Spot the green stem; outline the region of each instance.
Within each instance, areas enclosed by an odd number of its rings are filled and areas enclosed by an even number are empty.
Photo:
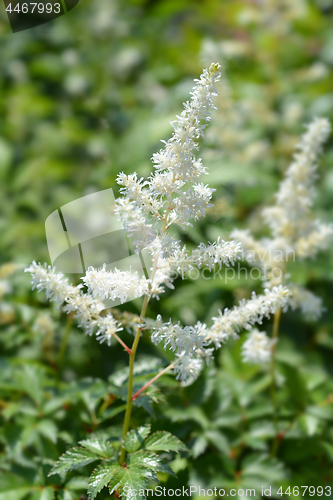
[[[141,327],[138,327],[133,344],[131,350],[129,366],[128,388],[126,409],[123,430],[122,439],[124,439],[129,429],[130,422],[133,402],[132,398],[133,386],[133,382],[134,364],[136,352],[140,338],[141,334]],[[144,319],[148,303],[150,297],[146,294],[144,300],[142,307],[141,314],[140,316],[142,320]],[[123,464],[125,460],[126,452],[125,448],[122,447],[119,462]]]
[[[133,344],[131,350],[129,366],[128,388],[127,397],[126,409],[123,428],[122,439],[123,441],[129,429],[132,410],[133,402],[132,395],[133,397],[133,381],[134,365],[136,352],[140,338],[141,334],[141,329],[142,328],[138,327]],[[145,316],[147,307],[150,299],[150,295],[145,295],[144,301],[142,307],[140,317],[142,321]],[[170,204],[169,202],[163,219],[162,230],[163,235],[165,233],[168,221],[168,217],[170,210]],[[154,263],[152,272],[151,277],[151,283],[153,282],[155,274],[157,270],[158,254],[154,259]],[[120,464],[124,464],[126,456],[126,450],[122,445],[119,460]]]
[[[271,376],[271,398],[274,412],[273,416],[273,420],[275,432],[275,436],[271,452],[271,456],[274,457],[277,452],[279,442],[278,417],[277,413],[278,409],[276,398],[276,377],[275,368],[276,366],[275,359],[276,343],[272,347],[272,352],[270,368]],[[279,331],[279,327],[281,314],[281,308],[276,311],[274,317],[272,338],[273,340],[277,339]]]

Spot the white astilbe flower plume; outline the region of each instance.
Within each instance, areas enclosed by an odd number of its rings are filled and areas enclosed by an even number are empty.
[[[243,256],[251,265],[255,265],[263,270],[264,286],[271,287],[281,284],[287,284],[286,279],[287,264],[296,258],[315,257],[318,251],[327,248],[333,234],[333,225],[323,223],[313,217],[311,210],[315,193],[314,186],[317,176],[317,163],[325,142],[330,134],[331,126],[326,118],[316,118],[308,125],[307,130],[296,147],[293,161],[288,169],[276,195],[276,205],[264,209],[263,216],[271,230],[272,238],[264,238],[258,241],[251,235],[249,230],[234,230],[229,236],[240,241],[244,249]],[[320,300],[311,293],[302,288],[290,284],[290,289],[295,295],[290,304],[293,309],[300,308],[305,315],[311,318],[318,318],[324,309]]]
[[[151,292],[154,297],[158,298],[160,294],[164,292],[163,284],[170,288],[174,288],[172,281],[176,279],[179,275],[183,278],[185,273],[197,267],[198,268],[206,267],[210,270],[214,269],[215,265],[222,267],[222,265],[228,266],[232,265],[241,258],[242,249],[240,243],[233,241],[224,241],[218,238],[216,242],[206,245],[202,243],[188,255],[185,244],[181,249],[178,243],[173,240],[173,245],[170,244],[166,245],[167,250],[161,250],[158,259],[157,270],[153,280]],[[155,249],[162,242],[157,238],[157,242],[151,246]],[[165,254],[170,255],[164,259]]]
[[[147,180],[139,179],[136,173],[129,175],[122,173],[118,175],[117,182],[122,186],[121,191],[126,201],[118,199],[116,211],[119,215],[124,228],[132,232],[139,232],[161,220],[169,219],[169,224],[175,223],[181,226],[190,225],[189,219],[197,219],[199,215],[204,216],[206,209],[212,206],[209,202],[214,190],[201,183],[199,179],[201,175],[207,173],[200,159],[196,159],[194,153],[198,148],[198,139],[203,136],[205,127],[210,119],[209,110],[213,108],[212,97],[218,94],[214,84],[220,79],[219,64],[212,64],[209,69],[205,69],[193,89],[191,100],[184,103],[184,110],[172,124],[173,132],[172,136],[167,142],[163,141],[166,147],[153,155],[153,161],[155,165],[155,173]]]
[[[265,317],[268,318],[280,308],[285,308],[288,303],[290,292],[287,288],[281,285],[279,286],[264,290],[264,295],[256,295],[253,291],[251,299],[247,301],[244,299],[239,302],[239,306],[234,306],[232,310],[226,308],[223,312],[219,310],[219,316],[212,319],[214,320],[213,326],[209,330],[209,338],[215,343],[216,347],[220,347],[222,343],[228,340],[230,336],[237,339],[239,331],[243,329],[250,330],[255,323],[260,324]]]
[[[203,359],[209,360],[215,350],[209,345],[214,344],[217,349],[231,336],[237,340],[238,334],[242,329],[251,330],[255,323],[261,324],[263,319],[267,318],[281,308],[285,307],[290,296],[289,290],[282,286],[265,291],[264,295],[257,296],[254,292],[251,299],[247,301],[243,300],[231,310],[225,309],[217,318],[213,318],[214,323],[210,329],[199,321],[193,326],[182,327],[179,322],[175,325],[172,321],[164,322],[159,314],[155,320],[147,319],[143,322],[143,328],[150,329],[152,342],[156,344],[163,342],[164,349],[170,349],[176,353],[177,360],[174,367],[175,373],[182,382],[186,382],[187,378],[195,379],[203,366]]]
[[[270,227],[274,238],[283,237],[300,257],[314,257],[318,250],[327,248],[333,232],[333,225],[325,225],[314,219],[311,214],[311,208],[314,196],[314,186],[317,176],[317,163],[319,156],[322,152],[323,143],[327,140],[331,130],[330,122],[323,118],[317,118],[312,121],[300,142],[296,147],[297,151],[294,156],[294,160],[287,171],[276,196],[276,205],[265,209],[263,215],[266,222]]]
[[[242,358],[243,362],[247,362],[251,364],[266,364],[270,361],[272,354],[272,349],[276,342],[276,339],[270,339],[267,335],[265,331],[261,331],[261,332],[257,329],[253,329],[247,336],[247,340],[243,343],[242,350]]]
[[[69,284],[67,279],[60,272],[56,272],[55,268],[46,265],[42,266],[34,262],[24,271],[31,273],[32,279],[32,289],[36,288],[38,292],[45,290],[46,296],[50,301],[55,301],[59,307],[63,304],[63,309],[67,314],[72,313],[79,321],[79,325],[84,329],[86,334],[92,335],[95,328],[97,328],[97,339],[101,342],[107,341],[110,346],[112,336],[117,332],[122,330],[121,323],[115,320],[110,313],[103,317],[98,314],[105,308],[103,303],[99,298],[95,298],[88,294],[82,292],[83,285],[79,285],[75,287]]]

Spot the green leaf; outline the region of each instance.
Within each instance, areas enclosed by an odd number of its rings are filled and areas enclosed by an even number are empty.
[[[147,475],[150,479],[149,471],[145,469],[138,466],[127,467],[123,467],[119,466],[119,468],[112,478],[109,485],[110,493],[111,494],[120,487],[121,489],[121,495],[128,500],[140,500],[145,499],[145,495],[140,495],[140,490],[147,488]]]
[[[300,414],[299,421],[301,426],[308,436],[312,436],[316,433],[318,426],[320,422],[318,418],[316,416],[309,414],[305,413],[301,415]]]
[[[161,460],[155,453],[151,453],[147,451],[140,450],[133,454],[129,455],[128,459],[130,466],[136,465],[138,466],[145,467],[156,472],[164,472],[173,475],[175,475],[173,471],[169,465]]]
[[[142,395],[133,402],[133,405],[137,407],[142,408],[149,413],[149,415],[153,417],[154,415],[154,413],[152,405],[153,400],[148,396],[146,395]]]
[[[266,454],[251,454],[246,457],[243,462],[242,467],[242,475],[244,478],[255,477],[265,479],[269,478],[271,482],[276,482],[284,480],[287,476],[283,464],[276,459],[270,457]]]
[[[17,486],[19,487],[4,492],[0,492],[0,500],[20,500],[29,492],[31,488],[29,487],[21,487]]]
[[[55,496],[55,490],[51,487],[43,487],[35,491],[34,491],[30,498],[32,500],[54,500]]]
[[[0,500],[20,500],[31,490],[31,486],[24,481],[23,478],[17,475],[2,472],[0,476]]]
[[[168,432],[164,431],[158,431],[148,438],[144,443],[145,449],[153,451],[175,451],[177,452],[182,451],[186,451],[187,447],[175,436],[174,436]]]
[[[99,421],[103,422],[108,419],[110,419],[114,417],[120,413],[126,410],[126,405],[121,405],[121,406],[114,408],[109,408],[105,410],[99,418]]]
[[[50,440],[51,442],[56,443],[57,439],[57,434],[58,430],[57,427],[53,421],[48,419],[43,419],[37,423],[36,428],[37,428],[39,433],[44,437]]]
[[[192,455],[195,459],[196,458],[203,453],[206,449],[208,445],[208,442],[205,436],[204,435],[200,435],[195,441],[193,445],[191,451],[192,451]]]
[[[68,491],[67,489],[63,489],[65,490],[62,490],[57,493],[58,497],[59,500],[77,500],[77,493],[76,493],[72,491]]]
[[[78,476],[70,479],[66,484],[66,489],[75,491],[78,490],[86,490],[87,488],[88,482],[88,478],[82,476]]]
[[[306,386],[305,381],[302,374],[299,369],[285,364],[282,367],[287,380],[286,387],[292,398],[294,404],[303,409],[306,405],[309,396],[308,395]]]
[[[109,441],[91,440],[83,440],[79,442],[80,445],[91,452],[103,458],[114,458],[115,455],[115,451],[112,445]]]
[[[61,456],[48,475],[49,476],[59,473],[68,471],[80,468],[102,458],[90,450],[76,447],[66,452]]]
[[[114,475],[121,466],[118,464],[103,464],[95,469],[90,477],[88,485],[88,491],[89,499],[93,500],[96,496],[104,487],[108,485]]]
[[[204,435],[210,443],[214,446],[222,453],[229,455],[230,451],[230,447],[227,439],[226,438],[220,431],[216,430],[207,430]]]
[[[136,429],[132,430],[125,436],[123,445],[127,452],[131,453],[134,452],[140,448],[142,444],[149,434],[151,430],[151,426],[149,424],[144,426],[143,426]]]
[[[16,377],[21,390],[22,390],[35,402],[37,406],[41,406],[43,399],[43,395],[42,384],[44,376],[44,370],[38,366],[30,365],[24,365],[23,370],[18,373]]]

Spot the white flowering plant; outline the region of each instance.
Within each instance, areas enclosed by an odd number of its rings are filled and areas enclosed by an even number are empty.
[[[1,24],[0,181],[0,500],[87,500],[87,488],[99,500],[111,498],[108,488],[100,485],[111,476],[151,488],[140,496],[171,496],[201,488],[214,498],[214,488],[222,487],[226,496],[262,497],[267,488],[273,498],[331,496],[333,460],[332,405],[332,250],[322,252],[330,237],[330,226],[319,221],[332,220],[332,144],[325,115],[332,123],[332,7],[329,0],[278,0],[221,2],[85,0],[75,16],[63,16],[56,21],[14,37],[5,18]],[[106,188],[116,190],[116,175],[120,182],[132,182],[132,198],[144,201],[137,208],[125,191],[118,201],[124,226],[145,259],[159,261],[157,272],[166,273],[154,298],[151,293],[153,264],[143,274],[100,266],[66,280],[59,262],[56,269],[30,266],[36,276],[34,293],[29,283],[30,273],[20,273],[33,259],[43,262],[48,259],[43,222],[52,211],[70,201]],[[192,76],[199,73],[197,50],[201,45],[202,67],[208,67],[211,61],[229,59],[230,89],[224,75],[217,83],[211,122],[200,139],[200,157],[210,176],[203,176],[203,185],[215,189],[204,218],[201,213],[193,226],[172,224],[161,237],[162,219],[147,212],[144,197],[160,189],[154,203],[165,203],[157,211],[163,219],[168,201],[162,176],[149,185],[150,159],[161,137],[169,137],[169,122],[187,98]],[[129,439],[122,440],[128,396],[130,351],[139,326],[141,333],[133,367],[132,402]],[[270,319],[265,316],[273,287],[283,286],[291,292],[287,304]],[[215,262],[230,238],[239,242],[241,260]],[[175,209],[190,217],[190,197],[185,193]],[[144,320],[140,318],[143,294],[150,296]],[[258,214],[268,205],[274,225]],[[235,227],[247,230],[238,237],[229,237]],[[297,155],[290,170],[287,165],[298,142]],[[122,444],[126,452],[124,468],[119,462]],[[121,306],[104,308],[114,298]],[[189,179],[180,189],[184,194],[191,183]],[[127,217],[125,203],[137,221]],[[310,124],[301,140],[302,124]],[[160,444],[150,443],[157,431]],[[171,188],[171,199],[182,195]],[[118,487],[111,496],[117,499],[121,492]],[[320,196],[313,198],[315,181]],[[324,157],[319,152],[326,140]],[[277,189],[279,179],[287,180]],[[131,179],[133,169],[139,173]]]
[[[143,399],[155,398],[150,386],[171,369],[183,386],[194,382],[216,351],[230,338],[237,339],[242,329],[251,330],[243,348],[243,360],[252,363],[268,363],[274,353],[281,310],[297,306],[299,298],[287,281],[272,279],[272,264],[260,261],[264,269],[269,271],[263,295],[253,292],[249,300],[244,299],[232,309],[226,309],[213,319],[210,327],[198,321],[195,325],[184,326],[171,320],[165,321],[160,314],[155,319],[146,316],[148,305],[151,299],[159,299],[167,287],[173,289],[175,279],[196,268],[212,270],[216,267],[233,265],[241,256],[241,245],[257,249],[258,245],[247,232],[233,231],[234,241],[224,241],[219,238],[213,243],[201,244],[190,253],[171,232],[175,225],[183,228],[206,213],[211,204],[213,190],[201,182],[201,176],[207,173],[200,159],[195,158],[199,138],[203,136],[217,92],[216,85],[220,77],[220,64],[214,63],[196,80],[190,100],[185,103],[183,111],[172,124],[173,134],[162,150],[152,156],[156,171],[147,179],[121,173],[118,177],[122,195],[117,201],[115,210],[127,232],[135,237],[136,252],[149,251],[152,263],[149,277],[128,271],[89,268],[79,285],[74,286],[60,273],[53,268],[34,263],[25,270],[32,275],[32,286],[39,291],[45,290],[47,298],[63,308],[64,312],[75,317],[86,333],[109,346],[116,340],[129,355],[129,368],[125,378],[127,383],[126,396],[122,387],[115,387],[114,392],[127,401],[120,411],[125,410],[122,436],[111,440],[85,440],[80,442],[80,446],[66,452],[52,469],[50,475],[76,469],[98,460],[103,462],[91,474],[88,484],[88,495],[91,500],[107,485],[111,493],[128,498],[143,498],[149,481],[158,481],[157,472],[173,474],[172,469],[158,453],[186,451],[186,446],[177,438],[165,430],[152,434],[150,424],[130,430],[133,405]],[[323,248],[332,229],[312,220],[308,212],[310,193],[314,178],[314,163],[330,128],[325,120],[316,120],[300,145],[300,151],[279,190],[277,209],[265,210],[265,215],[273,229],[273,241],[264,240],[267,247],[279,248],[287,257],[296,244],[297,251],[313,255],[315,249]],[[163,349],[173,351],[176,357],[136,391],[135,358],[141,337],[150,333],[152,344],[163,344]],[[123,304],[131,297],[139,297],[144,295],[140,316],[135,316],[121,311],[105,310],[104,299],[119,299]],[[274,318],[273,338],[269,339],[265,333],[251,328],[273,314]],[[134,334],[132,346],[126,345],[121,335],[125,328]],[[272,368],[272,387],[275,391],[275,374]],[[294,193],[299,188],[301,193]]]

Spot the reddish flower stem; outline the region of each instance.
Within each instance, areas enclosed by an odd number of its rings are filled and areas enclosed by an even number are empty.
[[[154,377],[148,382],[138,391],[132,396],[132,401],[135,401],[145,389],[149,386],[160,377],[166,373],[168,371],[173,368],[174,368],[174,364],[172,363]]]
[[[113,333],[113,335],[118,342],[123,346],[126,352],[130,355],[131,355],[132,351],[120,338],[117,334]]]

